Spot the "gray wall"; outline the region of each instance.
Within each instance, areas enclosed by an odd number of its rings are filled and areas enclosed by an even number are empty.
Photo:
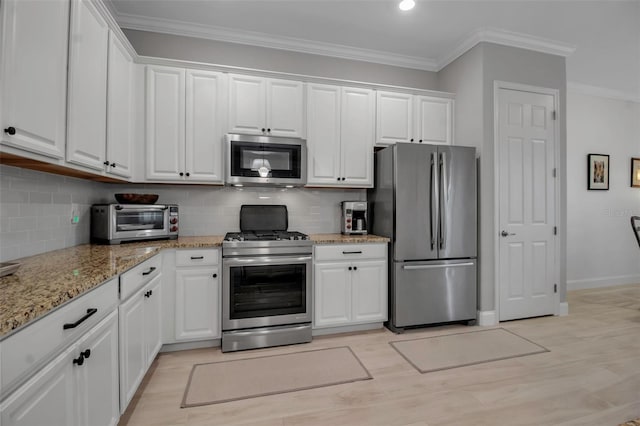
[[[231,43],[188,37],[125,29],[125,34],[139,55],[240,67],[312,76],[400,86],[432,90],[437,90],[437,74],[432,72],[337,58]]]
[[[558,256],[560,264],[560,301],[566,301],[566,170],[563,166],[566,162],[566,73],[565,58],[516,48],[488,43],[480,43],[440,71],[439,76],[440,89],[456,93],[456,113],[456,144],[473,144],[479,147],[480,161],[479,213],[480,219],[479,234],[480,283],[479,308],[483,311],[495,310],[495,256],[494,237],[497,230],[494,229],[495,207],[494,181],[495,177],[494,150],[494,81],[501,81],[531,85],[559,90],[560,106],[559,116],[560,130],[560,156],[558,160],[560,184],[560,252]],[[460,122],[464,116],[464,124]]]

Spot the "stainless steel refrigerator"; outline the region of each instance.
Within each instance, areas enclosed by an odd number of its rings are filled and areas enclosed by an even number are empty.
[[[392,240],[389,252],[389,320],[387,325],[392,331],[400,332],[407,327],[449,322],[474,321],[476,317],[477,291],[477,203],[475,148],[471,147],[398,143],[377,152],[375,156],[375,178],[374,189],[368,191],[371,230],[374,234],[388,237]]]

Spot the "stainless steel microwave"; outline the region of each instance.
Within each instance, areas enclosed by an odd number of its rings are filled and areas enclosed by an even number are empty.
[[[179,224],[178,205],[118,204],[101,204],[91,206],[91,238],[94,242],[110,244],[118,244],[122,242],[158,239],[176,239],[178,235]]]
[[[229,134],[225,136],[226,154],[226,184],[238,186],[248,185],[253,186],[276,186],[287,187],[302,186],[306,183],[307,165],[307,148],[305,139],[254,135]]]

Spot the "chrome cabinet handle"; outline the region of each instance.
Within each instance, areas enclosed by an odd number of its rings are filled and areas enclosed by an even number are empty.
[[[501,236],[504,237],[513,236],[517,234],[515,233],[510,233],[505,230],[502,230],[501,232]]]

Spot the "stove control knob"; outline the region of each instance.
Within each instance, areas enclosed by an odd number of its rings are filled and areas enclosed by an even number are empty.
[[[177,232],[178,228],[178,227],[174,225],[175,226],[171,226],[170,230],[172,231],[170,232]]]
[[[171,224],[176,224],[178,221],[178,219],[176,218],[171,218],[170,221]]]

